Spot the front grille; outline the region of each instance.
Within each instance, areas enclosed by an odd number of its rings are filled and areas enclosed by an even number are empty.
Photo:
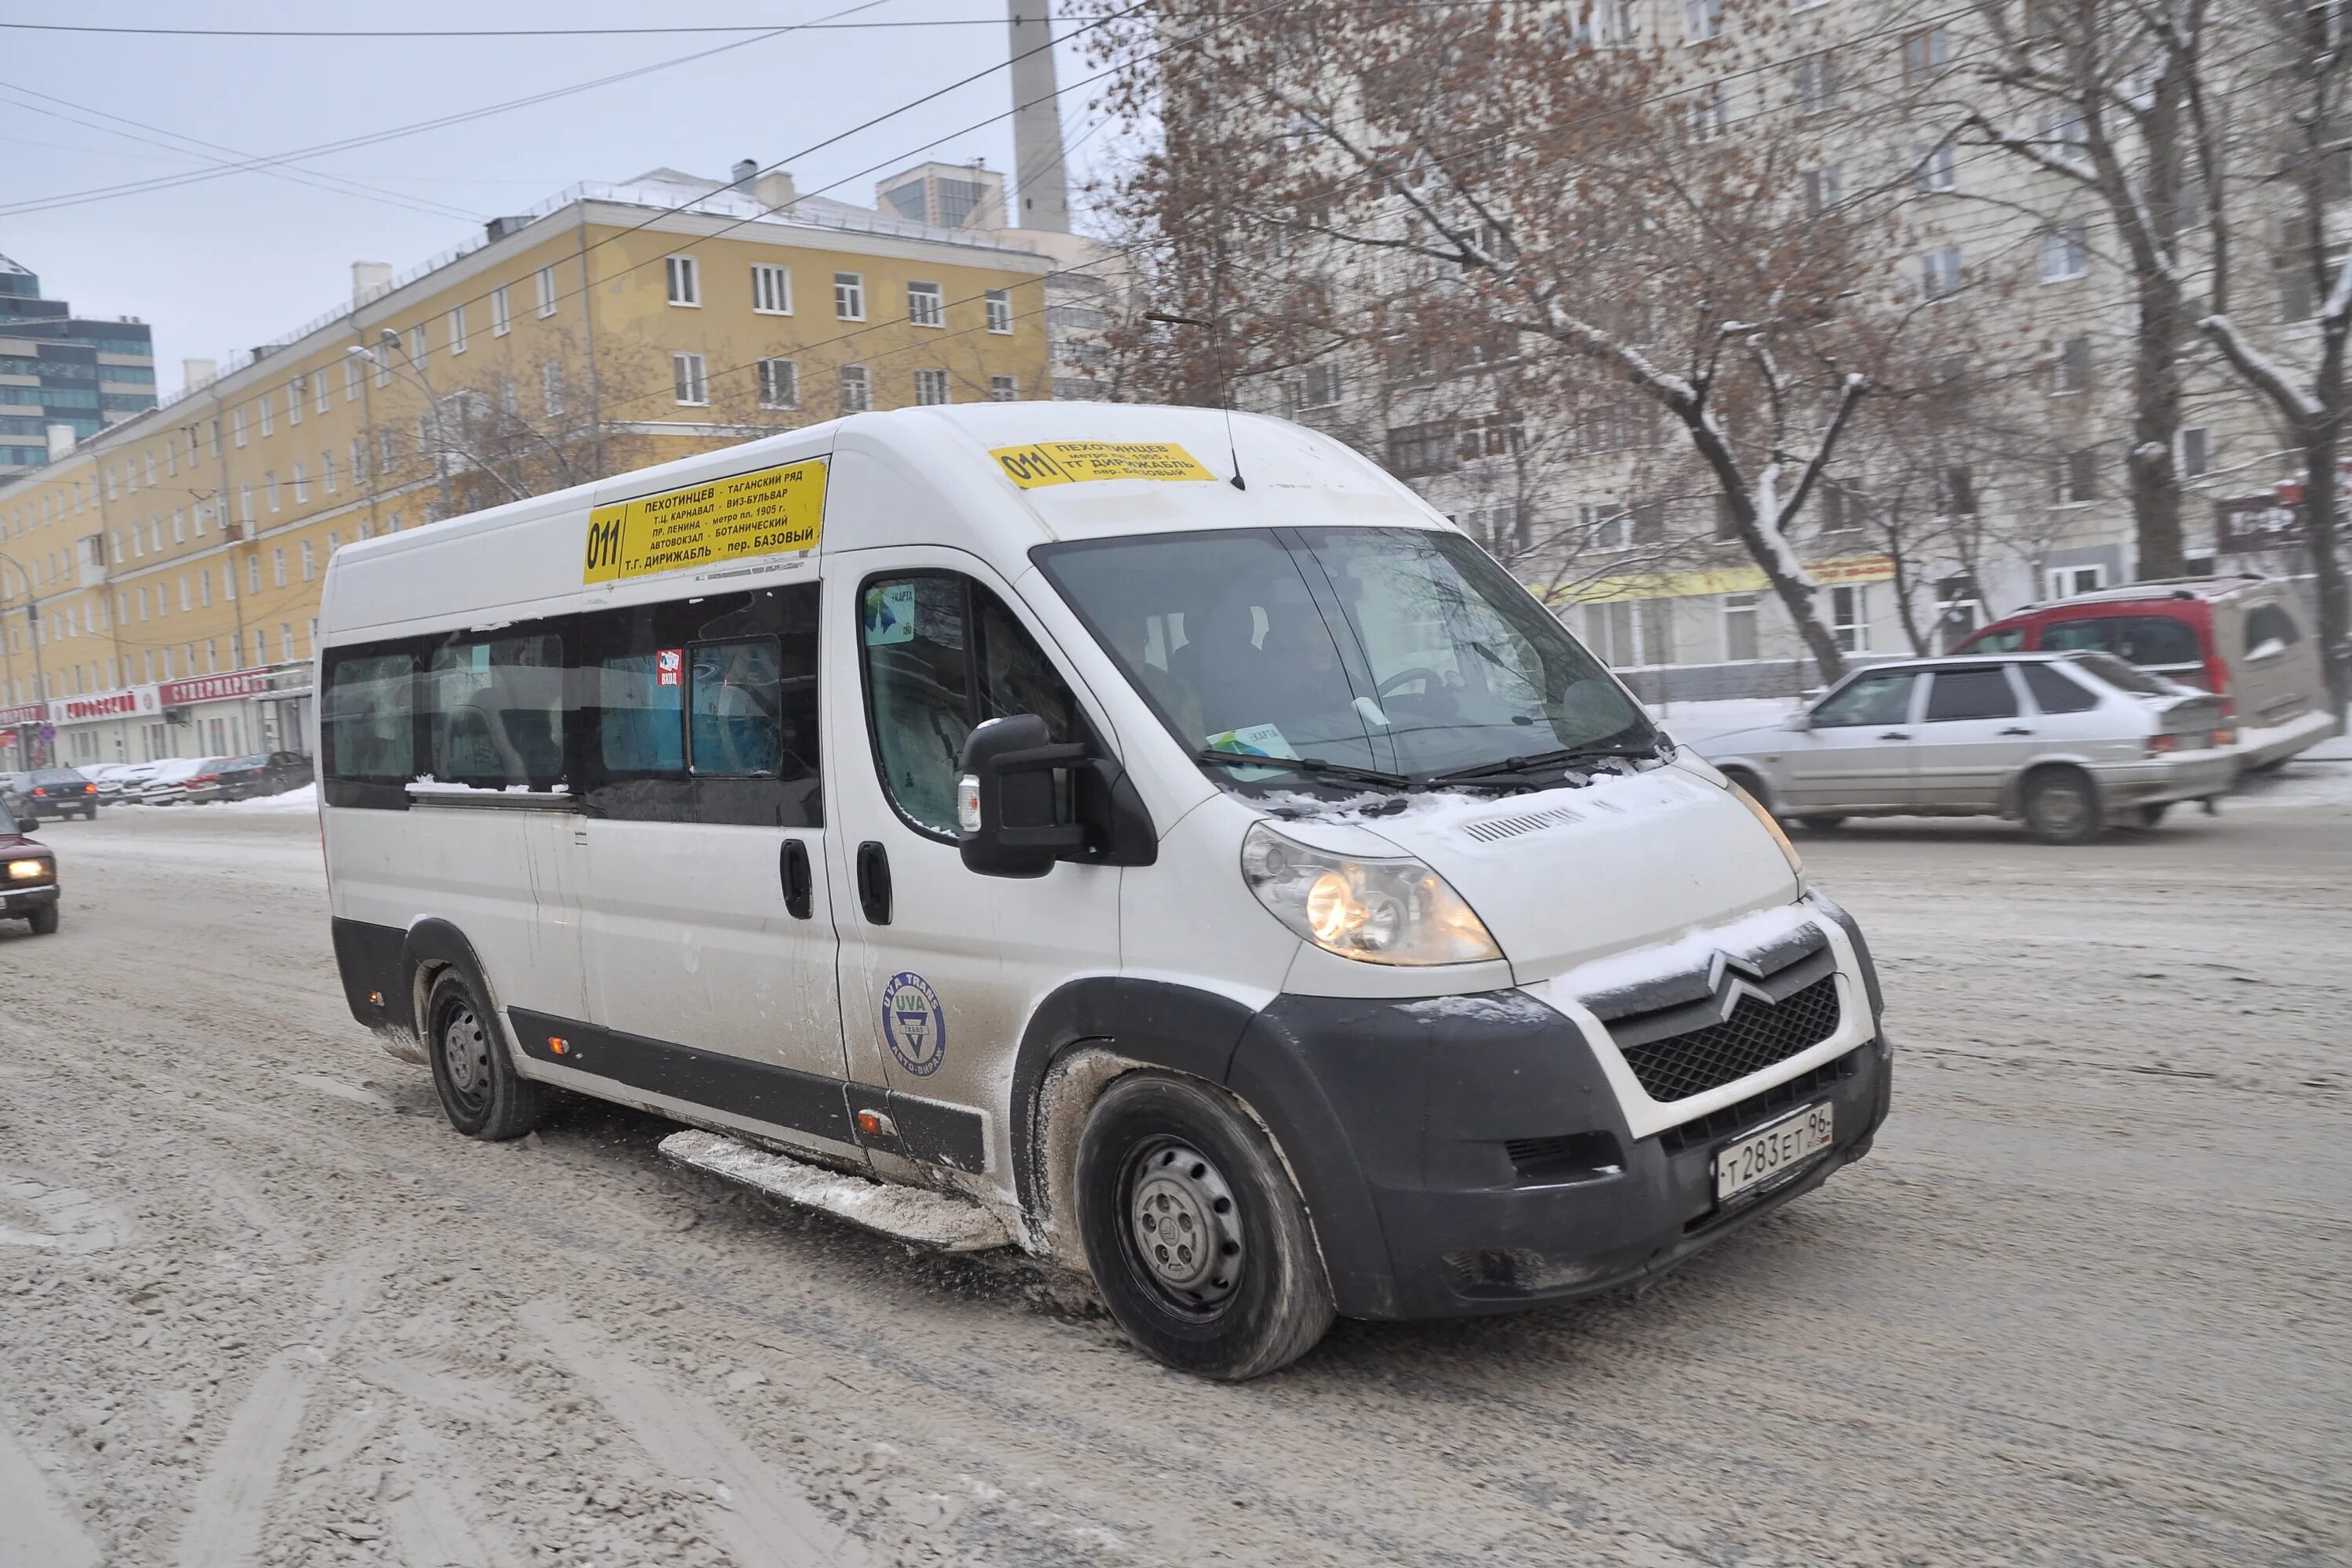
[[[1623,1158],[1615,1137],[1603,1130],[1579,1133],[1507,1140],[1504,1149],[1519,1180],[1530,1183],[1555,1183],[1584,1179],[1622,1168]]]
[[[1820,1091],[1853,1078],[1861,1071],[1863,1054],[1872,1047],[1864,1046],[1739,1102],[1664,1131],[1658,1138],[1661,1150],[1669,1159],[1693,1147],[1708,1144],[1765,1121],[1768,1116],[1807,1100]]]
[[[1703,1027],[1634,1044],[1619,1043],[1622,1054],[1646,1093],[1659,1103],[1685,1100],[1782,1061],[1828,1038],[1838,1027],[1841,1014],[1834,973],[1828,973],[1775,1004],[1744,992],[1727,1018]]]

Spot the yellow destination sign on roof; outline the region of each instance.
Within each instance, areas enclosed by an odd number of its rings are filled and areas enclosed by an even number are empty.
[[[812,551],[820,542],[827,469],[824,459],[807,460],[719,479],[593,509],[587,531],[583,582],[593,584],[759,557]]]
[[[1067,483],[1122,479],[1177,481],[1213,480],[1217,478],[1175,442],[1048,442],[994,449],[990,454],[1016,486],[1024,489]]]

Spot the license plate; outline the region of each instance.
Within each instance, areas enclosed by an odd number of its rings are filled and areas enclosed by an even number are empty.
[[[1721,1147],[1715,1158],[1716,1201],[1720,1205],[1747,1191],[1790,1173],[1832,1143],[1832,1107],[1828,1101],[1808,1107],[1765,1129]]]

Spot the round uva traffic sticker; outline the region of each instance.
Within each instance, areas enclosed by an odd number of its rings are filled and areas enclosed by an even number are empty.
[[[944,1010],[931,984],[919,973],[902,972],[892,976],[884,991],[881,1008],[883,1035],[893,1056],[901,1066],[917,1076],[928,1076],[936,1071],[943,1058],[945,1045]]]

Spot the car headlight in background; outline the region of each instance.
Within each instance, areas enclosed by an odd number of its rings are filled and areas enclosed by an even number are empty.
[[[1779,821],[1766,806],[1737,784],[1727,781],[1727,786],[1765,828],[1779,847],[1790,869],[1801,887],[1803,882],[1803,868],[1801,855]]]
[[[7,863],[7,875],[11,881],[47,880],[51,875],[49,862],[37,858],[14,859]]]
[[[1414,857],[1348,858],[1308,847],[1259,822],[1244,837],[1242,858],[1244,878],[1261,902],[1286,926],[1322,949],[1355,961],[1403,965],[1436,965],[1498,960],[1503,954],[1481,920],[1441,876]]]

